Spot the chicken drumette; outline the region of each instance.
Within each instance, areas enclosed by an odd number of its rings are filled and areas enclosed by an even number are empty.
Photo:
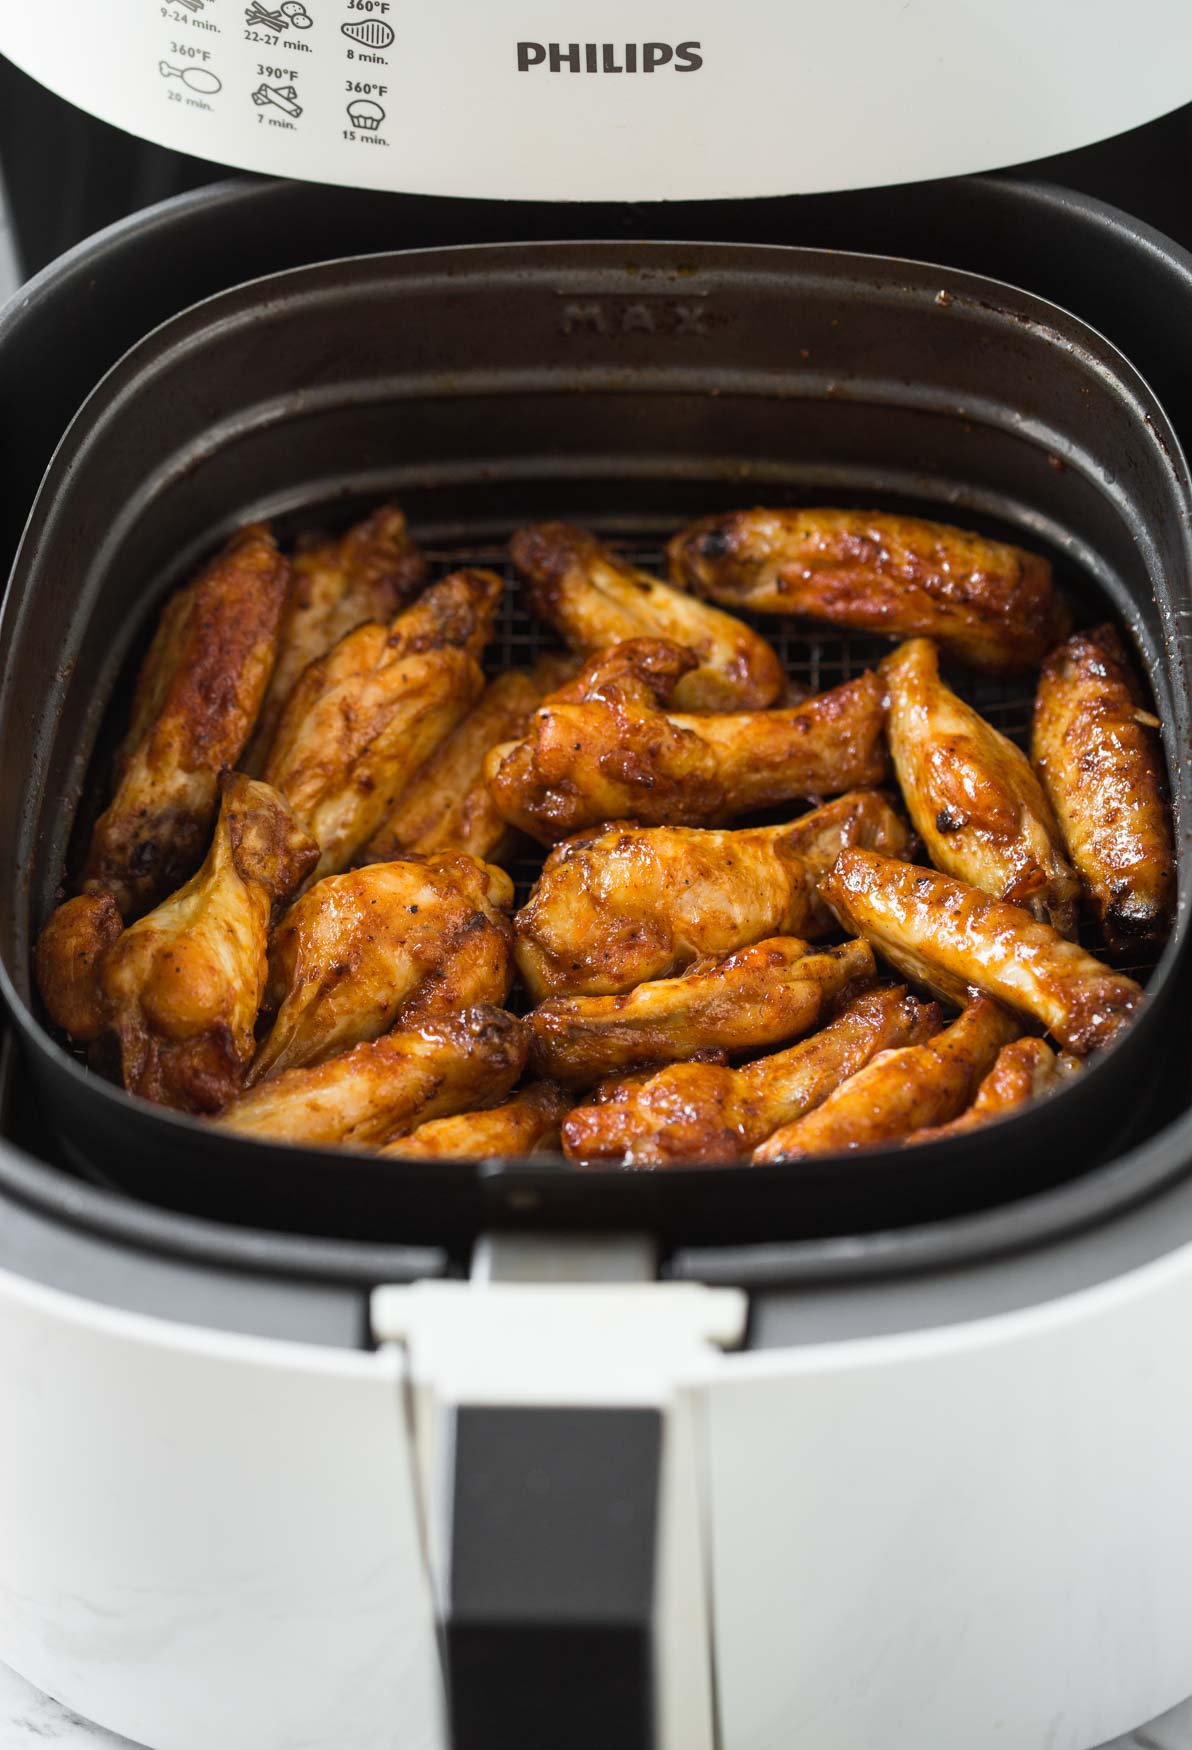
[[[563,843],[551,852],[529,900],[515,919],[516,957],[521,976],[535,1002],[549,995],[610,995],[631,990],[645,979],[664,978],[707,956],[722,956],[770,936],[815,934],[832,924],[819,900],[816,885],[844,844],[879,844],[896,856],[908,845],[905,829],[880,797],[858,791],[786,825],[733,831],[638,826],[622,822]]]
[[[800,616],[840,627],[904,637],[933,636],[951,654],[975,668],[999,674],[1019,673],[1034,665],[1069,626],[1069,615],[1053,583],[1050,563],[1038,555],[948,525],[872,512],[819,509],[795,510],[753,509],[705,518],[676,535],[668,548],[671,579],[729,606]]]
[[[236,764],[252,729],[275,661],[279,624],[290,579],[290,567],[265,527],[254,525],[241,530],[189,585],[169,599],[138,677],[129,730],[117,756],[115,797],[95,824],[82,873],[82,887],[89,893],[111,892],[125,921],[141,914],[194,872],[205,851],[217,806],[219,773]]]
[[[684,1061],[655,1072],[624,1077],[569,1115],[562,1129],[567,1156],[583,1164],[653,1167],[732,1164],[747,1159],[752,1149],[769,1135],[815,1108],[847,1078],[865,1066],[879,1051],[921,1042],[938,1030],[940,1007],[918,1002],[901,985],[866,991],[846,1002],[829,1024],[791,1048],[735,1069],[720,1064]]]
[[[882,736],[882,688],[872,671],[792,708],[701,716],[669,715],[664,708],[682,679],[698,662],[692,652],[666,640],[629,640],[593,657],[578,677],[539,706],[523,740],[493,748],[485,768],[493,800],[506,820],[547,844],[608,819],[633,818],[643,825],[707,825],[766,807],[880,781],[888,768]]]
[[[389,814],[407,782],[469,709],[484,687],[478,659],[489,639],[502,585],[495,573],[465,569],[435,583],[389,627],[369,622],[346,635],[327,655],[307,667],[285,706],[265,767],[266,779],[290,799],[297,816],[320,846],[319,876],[336,872],[348,865]]]
[[[237,773],[225,779],[215,836],[203,866],[185,886],[123,933],[102,957],[98,974],[103,1034],[115,1041],[123,1085],[146,1098],[192,1112],[214,1112],[241,1088],[255,1049],[254,1028],[266,980],[268,931],[272,917],[301,883],[318,858],[315,845],[295,822],[285,800],[267,786]]]
[[[447,853],[374,865],[317,882],[290,910],[276,930],[271,950],[266,1006],[276,1017],[251,1071],[253,1083],[296,1067],[313,1065],[426,1015],[504,1001],[512,977],[511,934],[506,913],[513,900],[513,885],[501,869]]]
[[[686,710],[708,712],[766,707],[780,701],[786,693],[786,678],[779,658],[763,638],[740,621],[652,577],[623,560],[586,531],[559,522],[519,530],[509,547],[516,567],[528,583],[534,611],[556,629],[574,651],[586,654],[638,637],[666,638],[693,650],[699,665],[682,679],[674,694],[677,705]]]
[[[961,1004],[972,986],[1042,1023],[1063,1046],[1081,1056],[1112,1041],[1144,1000],[1141,988],[1017,906],[994,898],[952,877],[860,849],[844,850],[819,889],[845,929],[864,938],[904,975]]]
[[[1069,851],[1085,883],[1109,947],[1116,952],[1163,938],[1175,903],[1176,869],[1157,720],[1143,707],[1141,688],[1113,627],[1105,625],[1091,632],[1076,634],[1051,653],[1044,666],[1035,707],[1032,754],[1059,820]]]
[[[1013,901],[1066,936],[1075,935],[1078,883],[1059,845],[1059,829],[1045,794],[1026,756],[940,680],[937,649],[931,640],[922,638],[905,642],[882,663],[879,671],[887,690],[887,735],[897,775],[911,818],[937,868],[997,897]]]

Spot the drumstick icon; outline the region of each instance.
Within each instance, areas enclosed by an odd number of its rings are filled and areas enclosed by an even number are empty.
[[[222,82],[217,75],[205,68],[193,66],[177,67],[162,59],[159,63],[159,73],[164,78],[177,77],[192,91],[206,95],[212,95],[222,90]]]

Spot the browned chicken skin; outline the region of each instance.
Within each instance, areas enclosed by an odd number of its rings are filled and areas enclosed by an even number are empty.
[[[669,641],[636,639],[597,654],[569,687],[545,700],[533,716],[525,739],[493,748],[485,768],[492,797],[505,819],[546,844],[609,819],[633,818],[643,825],[708,825],[769,806],[880,781],[888,769],[882,737],[882,688],[871,672],[792,708],[718,715],[682,716],[664,712],[678,682],[697,664],[693,653]]]
[[[480,1006],[384,1035],[314,1067],[292,1069],[259,1084],[229,1104],[214,1122],[240,1135],[315,1146],[379,1144],[433,1119],[501,1100],[516,1083],[523,1068],[528,1041],[524,1024],[502,1009]]]
[[[291,570],[266,528],[254,524],[240,531],[191,583],[168,601],[138,677],[129,730],[117,757],[115,797],[95,824],[82,875],[82,887],[89,892],[111,891],[125,920],[137,917],[194,872],[205,851],[216,810],[219,774],[236,764],[251,731],[274,664],[279,626]]]
[[[548,995],[610,995],[629,990],[644,980],[669,977],[702,958],[727,954],[773,935],[808,935],[831,925],[831,916],[819,903],[816,885],[844,844],[880,842],[896,853],[906,834],[884,801],[860,791],[784,825],[734,831],[639,826],[621,821],[561,844],[550,853],[529,899],[514,921],[517,965],[527,989],[537,1003]]]
[[[300,546],[292,561],[293,577],[280,626],[277,658],[243,769],[254,772],[264,765],[282,711],[300,676],[310,663],[325,655],[342,637],[366,621],[387,621],[424,586],[427,564],[409,536],[405,515],[395,505],[384,505],[337,539],[322,539]]]
[[[1058,1057],[1045,1041],[1031,1037],[1017,1040],[1003,1047],[969,1107],[949,1123],[917,1131],[907,1138],[908,1144],[945,1139],[976,1129],[1029,1103],[1062,1085],[1080,1071],[1078,1061],[1066,1056]]]
[[[363,853],[368,861],[387,861],[406,854],[452,849],[466,852],[484,861],[500,861],[514,837],[506,820],[498,811],[484,779],[485,758],[493,747],[523,733],[542,696],[563,683],[574,670],[574,662],[569,658],[545,656],[530,671],[508,670],[489,684],[479,701],[430,759],[398,799],[395,808]]]
[[[411,1021],[410,1001],[417,1003],[416,1018],[505,1000],[512,977],[511,930],[504,914],[513,900],[513,886],[503,871],[461,855],[446,854],[379,864],[319,881],[293,905],[276,932],[271,946],[268,1006],[277,1015],[252,1068],[253,1083],[296,1067],[313,1065]]]
[[[879,672],[887,688],[887,736],[899,783],[912,820],[937,868],[1020,906],[1067,937],[1076,935],[1078,882],[1060,847],[1059,827],[1027,756],[940,681],[937,649],[929,638],[907,641],[882,662]]]
[[[388,1155],[421,1158],[515,1158],[558,1149],[560,1125],[571,1104],[569,1096],[549,1082],[538,1082],[521,1090],[504,1103],[478,1111],[430,1121],[381,1150]]]
[[[434,584],[389,627],[371,623],[358,627],[303,673],[283,713],[265,766],[266,778],[292,802],[296,815],[320,845],[319,876],[343,869],[380,826],[411,777],[461,719],[484,688],[478,659],[489,638],[502,585],[495,573],[465,569]]]
[[[703,518],[674,537],[668,548],[671,581],[730,606],[799,616],[840,627],[904,637],[923,635],[935,638],[949,653],[973,667],[997,674],[1018,674],[1036,664],[1071,623],[1044,558],[945,524],[873,512],[826,509],[778,510],[758,509]]]
[[[681,977],[648,981],[619,996],[550,998],[528,1017],[532,1035],[531,1059],[537,1071],[571,1085],[582,1085],[629,1068],[684,1060],[705,1050],[753,1051],[801,1035],[819,1024],[846,986],[874,976],[875,962],[867,944],[854,941],[815,954],[798,938],[777,936],[709,965],[698,964]]]
[[[1064,1047],[1080,1055],[1109,1044],[1144,1000],[1136,982],[1114,971],[1015,905],[993,898],[949,876],[863,850],[848,849],[820,884],[820,892],[847,931],[862,936],[904,974],[951,1001],[963,1002],[972,986],[1042,1023]]]
[[[919,1003],[901,985],[866,991],[847,1002],[828,1025],[790,1048],[737,1069],[689,1060],[650,1074],[627,1077],[599,1103],[592,1100],[572,1112],[563,1126],[564,1149],[571,1159],[588,1164],[651,1167],[730,1164],[748,1159],[751,1150],[777,1129],[810,1111],[880,1051],[929,1039],[941,1023],[939,1005]]]
[[[318,856],[314,844],[297,825],[284,799],[265,785],[237,773],[226,778],[213,843],[201,868],[185,886],[123,933],[103,957],[100,972],[104,1025],[118,1048],[124,1086],[147,1099],[193,1112],[214,1112],[240,1089],[255,1049],[254,1028],[266,978],[268,932],[272,916],[306,877]]]
[[[700,712],[764,708],[784,698],[786,678],[777,655],[760,635],[734,618],[633,567],[584,530],[556,522],[518,530],[509,546],[516,568],[529,583],[533,611],[556,629],[573,650],[587,654],[636,637],[667,638],[694,651],[700,665],[684,677],[674,695],[681,709]]]
[[[1078,633],[1050,653],[1044,665],[1035,706],[1032,755],[1055,810],[1069,852],[1083,879],[1110,949],[1120,953],[1134,944],[1159,941],[1169,926],[1175,900],[1175,861],[1157,720],[1141,706],[1141,688],[1114,629],[1108,624],[1088,633]]]
[[[882,1051],[855,1074],[840,1084],[815,1110],[776,1131],[754,1154],[754,1162],[780,1161],[895,1143],[925,1126],[947,1122],[965,1107],[1002,1046],[1018,1034],[1020,1025],[1003,1007],[976,993],[957,1021],[923,1043]]]
[[[40,995],[53,1022],[82,1044],[96,1041],[104,1031],[105,1017],[99,977],[103,957],[123,931],[123,923],[111,893],[81,894],[58,906],[41,930],[34,950],[35,976]]]

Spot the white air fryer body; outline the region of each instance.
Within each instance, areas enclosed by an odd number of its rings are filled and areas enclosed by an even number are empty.
[[[845,6],[770,0],[672,0],[644,9],[634,0],[604,0],[600,7],[507,5],[497,0],[316,0],[288,7],[280,0],[87,0],[52,7],[11,3],[0,16],[0,52],[77,106],[150,141],[233,166],[287,177],[414,193],[568,201],[732,198],[853,188],[951,175],[1034,159],[1115,135],[1169,111],[1192,96],[1192,11],[1180,0],[1081,0],[1003,0],[995,6],[940,0],[852,0]]]
[[[281,1750],[293,1744],[438,1750],[447,1743],[436,1631],[450,1528],[451,1429],[460,1404],[657,1405],[664,1427],[654,1593],[658,1742],[668,1750],[957,1750],[1089,1750],[1192,1691],[1188,1574],[1192,1572],[1192,1393],[1187,1390],[1187,1332],[1192,1326],[1192,1241],[1106,1281],[1034,1305],[921,1329],[732,1353],[744,1310],[737,1293],[688,1285],[421,1284],[374,1295],[375,1352],[353,1352],[209,1331],[111,1310],[6,1273],[0,1276],[0,1551],[0,1657],[74,1709],[159,1750]],[[1079,1243],[1037,1259],[1034,1281],[1081,1274]],[[883,1318],[911,1318],[914,1290],[895,1288]]]

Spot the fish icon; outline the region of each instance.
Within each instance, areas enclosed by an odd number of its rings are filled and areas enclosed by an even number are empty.
[[[193,92],[209,95],[214,95],[222,89],[222,81],[217,75],[205,68],[196,66],[177,67],[162,59],[159,63],[159,73],[163,78],[176,77]]]
[[[387,23],[376,18],[358,21],[350,21],[341,25],[341,33],[361,45],[377,49],[388,48],[395,39],[395,30]]]

